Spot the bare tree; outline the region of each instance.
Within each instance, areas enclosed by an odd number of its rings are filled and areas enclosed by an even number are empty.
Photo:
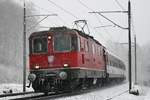
[[[21,81],[22,76],[21,71],[22,73],[22,65],[23,45],[23,10],[22,6],[14,2],[12,1],[14,0],[4,0],[0,1],[0,70],[1,68],[0,73],[1,73],[3,74],[3,78],[1,74],[0,76],[1,82],[7,82],[8,80],[15,81]],[[29,2],[27,5],[27,14],[33,14],[34,8]],[[31,25],[32,24],[36,23],[37,20],[34,18],[27,20],[27,27]],[[10,72],[13,71],[17,70],[17,73]],[[28,37],[30,33],[27,33],[27,35]],[[12,78],[15,77],[17,78]]]

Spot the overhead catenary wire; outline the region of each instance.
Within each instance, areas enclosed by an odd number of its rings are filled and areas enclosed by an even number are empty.
[[[85,4],[79,0],[78,1],[79,3],[86,8],[92,11],[95,11],[89,7]]]
[[[42,10],[48,13],[51,13],[51,11],[47,9],[41,7],[34,3],[34,6],[41,10]],[[58,18],[64,25],[68,25],[69,27],[68,23],[66,23],[60,15],[57,15]]]
[[[44,8],[37,5],[38,4],[33,3],[34,6],[39,9],[46,12],[51,13],[53,13],[49,10]]]
[[[32,26],[28,29],[26,30],[29,31],[33,29],[40,23],[44,20],[50,16],[46,16],[34,25]]]
[[[90,10],[94,12],[94,10],[89,7],[85,4],[79,0],[78,0],[81,5]],[[111,12],[116,13],[120,12],[121,13],[126,13],[128,11],[123,10],[125,11],[107,11],[109,14]],[[104,31],[109,34],[107,34],[110,38],[111,41],[112,38],[111,33],[110,35],[109,32],[105,29],[107,28],[103,27]],[[102,22],[98,17],[96,13],[95,15],[96,17],[99,22],[102,26],[104,26]],[[117,24],[112,21],[114,23],[112,24],[115,24],[111,26],[115,27],[113,26],[115,25],[116,26],[120,27],[124,29],[128,29],[126,28],[125,28]],[[110,47],[113,49],[113,46]],[[101,17],[105,17],[105,18],[107,17],[103,16]],[[114,43],[112,41],[109,42]],[[103,11],[102,13],[104,13]],[[123,8],[123,7],[122,6],[122,8]]]
[[[95,11],[82,2],[80,1],[82,0],[77,0],[80,4],[89,10],[94,12]],[[104,31],[109,34],[106,34],[111,38],[109,39],[111,43],[110,45],[113,50],[112,42],[113,44],[112,40],[111,42],[112,37],[106,29],[104,26]],[[103,26],[103,24],[96,14],[95,13],[96,18],[101,25]],[[103,34],[99,34],[103,37],[104,41],[107,41],[104,43],[107,43],[108,39],[105,39],[104,36],[101,35]],[[94,27],[93,30],[95,30]],[[92,27],[91,26],[91,28],[92,28]]]
[[[124,11],[125,11],[125,9],[120,3],[118,0],[115,0],[115,1],[120,8]]]
[[[89,7],[85,4],[79,0],[78,1],[82,6],[91,11],[95,11]],[[103,39],[106,45],[106,41],[104,37],[100,34]],[[94,28],[90,26],[93,30],[97,33],[97,32]]]
[[[81,5],[90,10],[93,12],[95,11],[89,7],[85,4],[79,0],[78,0]],[[102,22],[95,13],[95,16],[99,23],[103,26],[104,26]],[[111,38],[112,38],[112,35],[111,37],[109,33],[106,29],[105,27],[104,30],[108,33]]]
[[[50,0],[47,0],[48,2],[54,5],[63,11],[70,15],[76,19],[80,19],[79,18],[69,11],[65,9],[59,5],[54,2]]]
[[[98,14],[113,24],[118,27],[122,29],[129,29],[124,27],[123,27],[119,25],[110,19],[99,12],[88,12],[91,13],[97,13]]]
[[[48,13],[51,13],[51,11],[42,7],[41,7],[34,3],[34,6],[41,10],[42,10]],[[70,25],[65,21],[64,20],[60,15],[57,15],[58,19],[65,25],[69,25],[68,26]],[[75,16],[74,14],[73,17]],[[56,5],[55,4],[55,6],[56,6]],[[55,24],[55,23],[54,22],[54,24]]]
[[[90,10],[94,12],[94,10],[89,7],[85,4],[79,0],[78,0],[81,5]],[[95,16],[99,23],[103,26],[104,26],[102,22],[95,13]],[[104,31],[106,31],[106,34],[107,32],[112,39],[112,35],[111,37],[109,33],[106,29],[107,28],[104,28]]]
[[[28,15],[26,16],[28,18],[28,17],[31,17],[30,20],[32,17],[41,17],[41,16],[46,16],[46,15],[49,15],[49,16],[55,16],[58,17],[58,18],[64,25],[67,25],[67,23],[59,15],[56,14],[51,12],[53,12],[49,10],[39,6],[35,2],[31,4],[38,9],[42,10],[42,11],[47,12],[48,14],[39,14],[39,15]],[[28,30],[31,30],[34,29],[35,27],[43,28],[43,27],[38,26],[39,23],[37,25],[36,24],[30,27],[29,28]],[[58,26],[56,25],[56,22],[54,22],[50,24],[52,25],[53,28],[54,26]],[[46,27],[49,27],[49,26],[46,26]],[[43,20],[41,21],[42,22]],[[50,22],[52,22],[50,21]],[[33,9],[33,8],[32,9]],[[29,19],[28,19],[29,20]],[[69,26],[69,25],[68,25]]]
[[[89,7],[85,4],[79,0],[78,0],[81,5],[90,10],[94,12],[94,10]],[[99,22],[102,26],[104,26],[96,14],[95,15],[96,17]],[[108,34],[108,32],[104,27],[104,29]]]

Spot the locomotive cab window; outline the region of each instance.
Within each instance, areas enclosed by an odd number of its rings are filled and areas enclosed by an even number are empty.
[[[38,38],[33,38],[32,43],[32,53],[46,53],[47,51],[47,38],[45,37],[41,37],[43,38],[40,37]]]
[[[59,52],[66,51],[70,51],[71,49],[71,36],[66,34],[61,34],[59,33],[55,35],[54,38],[54,50]]]

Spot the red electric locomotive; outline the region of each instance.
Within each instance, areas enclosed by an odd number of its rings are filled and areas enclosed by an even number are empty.
[[[95,85],[101,85],[103,81],[104,80],[110,78],[118,78],[122,79],[125,78],[124,71],[125,71],[125,67],[122,61],[111,55],[106,52],[106,48],[93,38],[93,37],[86,34],[80,31],[75,29],[71,29],[64,27],[54,27],[52,28],[51,29],[47,31],[43,31],[32,33],[30,37],[29,38],[29,44],[30,52],[29,59],[30,73],[28,77],[29,80],[32,85],[33,89],[36,91],[40,91],[45,92],[54,91],[69,90],[77,88],[81,88],[90,86]]]

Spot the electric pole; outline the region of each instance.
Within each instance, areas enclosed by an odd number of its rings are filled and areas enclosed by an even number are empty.
[[[26,92],[26,66],[27,68],[26,63],[27,63],[26,58],[26,18],[36,17],[45,16],[44,18],[37,23],[35,23],[37,24],[29,28],[31,29],[35,27],[44,20],[50,16],[58,16],[58,15],[54,13],[52,14],[46,14],[34,15],[30,15],[26,16],[26,4],[25,0],[22,2],[24,3],[23,6],[23,92]]]
[[[129,68],[129,93],[130,93],[132,86],[132,78],[131,75],[132,75],[131,71],[132,73],[131,69],[132,65],[131,67],[132,61],[131,48],[131,7],[130,0],[128,2],[128,34],[129,48],[129,60],[128,62],[129,66],[128,64]]]
[[[119,28],[128,30],[128,48],[129,46],[128,55],[128,66],[129,74],[128,72],[129,76],[128,74],[129,78],[129,93],[131,93],[130,90],[131,92],[132,85],[132,81],[131,74],[132,76],[131,70],[132,66],[131,65],[132,61],[131,57],[132,59],[131,52],[131,4],[130,0],[128,2],[128,10],[126,11],[108,11],[94,12],[88,12],[91,13],[96,13],[103,17],[105,19],[112,23],[114,25],[118,27]],[[102,14],[103,13],[127,13],[128,15],[128,27],[126,28],[119,25],[107,17]]]
[[[136,34],[134,37],[134,45],[135,49],[134,47],[135,51],[134,54],[135,52],[135,84],[137,84],[137,58],[136,45]]]
[[[23,16],[23,20],[24,18],[23,23],[23,92],[26,92],[26,7],[25,0],[24,1],[24,6],[23,10],[24,8],[23,13],[24,11]]]

